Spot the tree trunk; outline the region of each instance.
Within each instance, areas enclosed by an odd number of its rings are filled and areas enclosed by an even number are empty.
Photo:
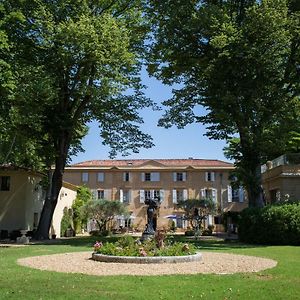
[[[241,152],[244,158],[237,164],[240,170],[239,171],[241,175],[244,186],[247,192],[248,198],[249,207],[263,207],[263,201],[261,185],[261,170],[260,172],[261,159],[260,154],[257,150],[256,143],[257,143],[255,139],[250,137],[258,135],[258,133],[249,133],[243,126],[239,126],[239,130],[241,145]]]
[[[56,153],[57,153],[55,164],[55,168],[52,176],[51,185],[51,191],[50,195],[47,195],[45,201],[42,211],[37,231],[35,235],[36,240],[40,240],[49,239],[49,233],[51,225],[54,212],[58,199],[59,195],[63,182],[63,175],[69,148],[69,136],[68,132],[63,132],[59,137],[57,145],[58,145]]]

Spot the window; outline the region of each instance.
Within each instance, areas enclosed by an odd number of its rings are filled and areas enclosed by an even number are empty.
[[[103,172],[99,172],[98,174],[97,172],[97,181],[100,182],[104,182],[104,173]]]
[[[230,185],[229,184],[227,188],[228,198],[228,202],[240,202],[240,203],[244,202],[244,189],[241,187],[233,187]]]
[[[188,199],[188,193],[187,189],[174,189],[173,192],[173,203],[178,203],[179,201],[183,201]]]
[[[239,189],[233,188],[232,189],[232,202],[239,202]]]
[[[145,173],[145,181],[151,181],[151,173]]]
[[[3,191],[9,191],[10,189],[10,176],[0,176],[0,190]]]
[[[186,181],[186,172],[174,172],[173,175],[173,179],[175,182],[178,181]]]
[[[200,199],[204,199],[208,198],[213,200],[216,204],[217,200],[217,189],[211,188],[205,188],[200,190]]]
[[[123,181],[128,182],[130,181],[130,173],[128,172],[124,172],[123,175]]]
[[[121,188],[120,193],[120,202],[122,202],[126,204],[130,203],[131,197],[131,190],[122,190]]]
[[[89,174],[87,173],[82,173],[82,182],[88,182],[89,178]]]
[[[147,173],[142,173],[142,181],[149,181],[153,182],[160,181],[160,173],[158,172],[145,172]]]
[[[164,198],[164,190],[140,190],[140,203],[144,203],[146,199],[148,199],[159,198],[160,202],[162,202]]]
[[[151,190],[146,190],[144,191],[145,199],[153,198],[150,196],[152,196],[151,193],[152,195]]]
[[[205,180],[208,181],[215,181],[215,172],[205,172]]]
[[[97,190],[97,199],[99,200],[100,199],[104,199],[104,190]]]

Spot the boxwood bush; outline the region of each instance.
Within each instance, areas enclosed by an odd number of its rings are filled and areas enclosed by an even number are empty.
[[[238,232],[240,241],[249,243],[262,244],[285,245],[300,245],[300,202],[294,203],[271,205],[260,208],[248,208],[242,211],[238,224]]]

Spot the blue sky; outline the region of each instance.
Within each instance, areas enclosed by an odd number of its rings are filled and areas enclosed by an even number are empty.
[[[154,112],[150,110],[145,110],[140,113],[144,119],[144,123],[141,128],[145,133],[149,133],[153,138],[155,146],[149,149],[140,149],[140,153],[135,153],[127,157],[117,156],[118,159],[127,158],[134,159],[147,158],[145,159],[166,158],[187,158],[191,157],[196,158],[228,160],[224,157],[222,148],[226,145],[224,141],[219,141],[209,140],[205,135],[205,126],[198,124],[189,125],[183,129],[177,129],[174,125],[172,128],[166,129],[157,126],[157,122],[164,110]],[[79,153],[76,157],[72,157],[72,163],[82,162],[82,161],[98,159],[109,159],[109,148],[102,145],[97,124],[98,123],[94,122],[89,125],[90,129],[88,135],[83,139],[82,143],[85,153]],[[144,70],[142,74],[143,83],[147,86],[146,95],[159,104],[163,101],[171,97],[172,87],[164,85],[153,77],[149,78]]]

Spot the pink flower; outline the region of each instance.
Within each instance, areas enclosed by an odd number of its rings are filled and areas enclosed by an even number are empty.
[[[148,255],[147,254],[145,250],[143,249],[145,248],[139,248],[139,255],[144,257]]]
[[[94,245],[94,251],[96,251],[100,249],[103,245],[101,241],[100,242],[96,241],[96,243]]]

